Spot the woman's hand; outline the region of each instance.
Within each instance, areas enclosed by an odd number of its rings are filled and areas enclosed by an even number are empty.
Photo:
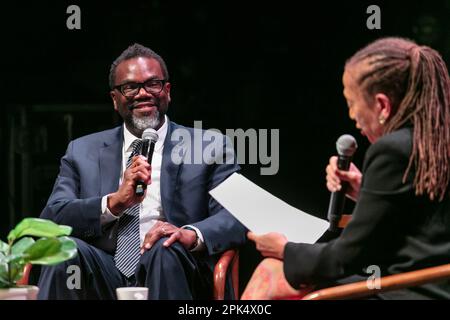
[[[288,241],[284,235],[277,233],[272,232],[264,235],[257,235],[251,232],[247,233],[248,238],[256,243],[256,249],[259,250],[264,257],[271,257],[283,260],[284,254],[284,250],[285,246]]]
[[[337,156],[330,157],[329,163],[326,168],[326,175],[327,187],[330,192],[335,192],[341,190],[342,186],[342,181],[348,182],[348,187],[346,192],[346,196],[355,201],[357,200],[360,190],[362,178],[362,174],[358,168],[352,163],[350,165],[349,171],[342,171],[337,168]]]

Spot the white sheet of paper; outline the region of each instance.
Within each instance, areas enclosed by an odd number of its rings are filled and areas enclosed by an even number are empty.
[[[285,235],[289,241],[301,243],[315,243],[323,234],[327,229],[329,225],[328,221],[315,217],[293,207],[266,191],[243,176],[237,173],[234,173],[215,188],[208,193],[250,230],[257,234],[265,234],[271,232],[277,232]]]

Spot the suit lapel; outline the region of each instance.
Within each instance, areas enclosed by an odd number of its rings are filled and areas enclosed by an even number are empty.
[[[120,175],[122,167],[122,156],[123,134],[123,126],[121,126],[116,132],[110,135],[109,139],[105,139],[104,143],[104,147],[100,149],[99,154],[99,163],[101,182],[101,196],[117,191],[119,185]]]
[[[166,136],[164,143],[163,156],[162,158],[160,184],[161,182],[161,202],[164,214],[169,222],[171,221],[170,217],[173,200],[173,195],[175,191],[177,185],[180,169],[181,171],[182,164],[177,164],[173,162],[171,158],[172,152],[176,152],[175,148],[179,148],[181,145],[181,143],[171,140],[171,136],[172,132],[176,129],[177,125],[169,120],[168,123],[168,128]]]

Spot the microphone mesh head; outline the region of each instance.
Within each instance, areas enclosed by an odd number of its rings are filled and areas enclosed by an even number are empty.
[[[352,135],[347,134],[343,134],[345,135],[340,136],[337,141],[336,144],[336,148],[339,155],[341,155],[349,157],[353,156],[353,155],[357,148],[357,143],[355,139]]]
[[[148,129],[145,129],[142,135],[142,139],[148,139],[155,142],[155,144],[158,139],[158,135],[155,129],[151,128],[146,128]]]

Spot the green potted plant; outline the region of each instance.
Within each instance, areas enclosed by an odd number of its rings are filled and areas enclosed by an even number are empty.
[[[24,269],[27,264],[36,265],[54,265],[74,257],[77,253],[77,247],[75,241],[69,238],[72,228],[64,225],[59,225],[51,221],[37,218],[25,218],[7,235],[7,243],[0,240],[0,300],[5,299],[36,299],[38,288],[34,286],[19,286],[18,283],[23,275]]]

